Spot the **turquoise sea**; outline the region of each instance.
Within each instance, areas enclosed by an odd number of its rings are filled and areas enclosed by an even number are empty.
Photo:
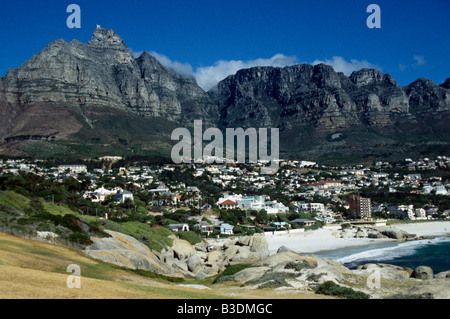
[[[349,268],[354,269],[359,266],[369,263],[382,263],[415,268],[422,265],[431,267],[435,274],[444,271],[450,270],[450,237],[437,237],[433,239],[418,240],[403,242],[386,243],[365,247],[341,249],[316,254],[317,256],[334,260],[339,262]]]

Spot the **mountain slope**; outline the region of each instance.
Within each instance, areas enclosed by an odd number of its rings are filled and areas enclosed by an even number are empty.
[[[54,41],[17,69],[8,71],[5,77],[0,78],[0,154],[22,156],[86,158],[112,154],[121,155],[168,156],[175,142],[170,140],[171,132],[178,127],[192,128],[194,120],[203,120],[204,127],[276,127],[280,129],[281,158],[333,159],[337,158],[354,160],[411,156],[449,151],[450,130],[447,124],[450,114],[450,79],[438,86],[428,79],[420,79],[403,88],[389,75],[373,69],[362,69],[347,76],[324,64],[314,65],[302,64],[283,68],[259,67],[241,70],[223,80],[213,89],[207,92],[200,88],[193,77],[181,75],[165,67],[146,51],[136,59],[124,42],[113,30],[97,27],[87,45],[76,40],[67,43],[63,40]]]
[[[115,149],[123,150],[123,154],[149,150],[169,150],[170,131],[193,117],[201,117],[207,122],[214,122],[218,119],[217,109],[208,96],[197,84],[194,78],[180,75],[164,67],[153,57],[145,52],[136,60],[120,37],[113,30],[98,28],[94,32],[91,40],[87,45],[75,40],[68,43],[63,40],[54,41],[16,70],[9,70],[0,83],[0,136],[8,145],[1,147],[17,153],[36,153],[36,149],[47,149],[42,155],[50,155],[80,152],[70,145],[80,145],[85,154],[109,152]],[[36,146],[22,147],[31,140],[41,140]],[[48,142],[55,144],[53,152]],[[63,146],[57,144],[62,141]]]
[[[391,76],[372,69],[362,69],[353,73],[348,77],[341,73],[335,72],[331,66],[320,64],[315,66],[303,64],[283,68],[265,67],[258,67],[242,70],[220,82],[210,95],[218,105],[221,116],[220,121],[223,126],[240,127],[254,127],[263,126],[280,128],[280,143],[285,155],[306,155],[312,158],[323,158],[327,156],[345,156],[368,157],[397,152],[402,153],[414,151],[416,147],[423,149],[434,144],[448,146],[449,130],[444,123],[448,120],[450,111],[450,90],[444,86],[435,86],[431,80],[420,79],[406,87],[400,87]]]

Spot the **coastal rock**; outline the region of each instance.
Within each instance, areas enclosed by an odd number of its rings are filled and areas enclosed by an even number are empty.
[[[306,257],[303,257],[293,252],[282,252],[268,257],[256,263],[256,265],[260,266],[264,266],[274,268],[281,265],[283,266],[289,262],[304,261]]]
[[[251,267],[240,271],[234,275],[233,279],[242,283],[245,283],[250,281],[255,280],[263,276],[267,271],[271,270],[271,268],[269,267]]]
[[[196,255],[192,255],[187,259],[186,264],[189,271],[193,273],[196,273],[202,269],[202,266],[200,258]]]
[[[401,240],[406,238],[405,234],[406,233],[402,231],[394,228],[389,227],[389,228],[384,229],[381,233],[385,236],[389,238],[394,239]]]
[[[293,250],[283,245],[279,247],[277,251],[277,253],[287,252],[291,252],[296,253]]]
[[[410,296],[421,299],[450,299],[450,280],[444,279],[434,279],[422,281],[410,289],[405,293],[406,296]]]
[[[194,246],[195,250],[199,252],[203,252],[206,253],[207,251],[207,249],[204,243],[202,242],[198,243],[197,242]]]
[[[435,278],[438,279],[450,279],[450,270],[448,271],[441,272],[435,275]]]
[[[104,230],[112,237],[106,238],[101,238],[91,237],[91,239],[94,242],[83,251],[92,258],[98,259],[104,262],[111,263],[126,268],[148,270],[160,274],[173,277],[182,277],[182,274],[169,265],[158,258],[148,247],[132,237],[121,233],[108,230]]]
[[[374,264],[370,263],[358,267],[355,273],[364,274],[370,275],[371,274],[378,270],[381,278],[392,279],[407,279],[410,277],[410,273],[406,271],[403,267],[387,264],[378,263]]]
[[[208,253],[206,261],[212,263],[222,262],[223,261],[225,257],[221,251],[217,250],[214,250],[209,253]]]
[[[368,235],[365,229],[360,229],[356,232],[355,237],[356,238],[367,238],[368,236]]]
[[[174,257],[182,261],[183,261],[187,259],[196,253],[195,249],[188,241],[177,238],[176,237],[173,241],[172,249],[174,253]]]
[[[367,237],[373,239],[379,239],[388,238],[388,237],[384,235],[380,232],[377,230],[370,230],[368,233]]]
[[[266,238],[264,234],[256,234],[252,236],[247,236],[241,237],[236,241],[236,245],[243,246],[248,246],[254,257],[261,257],[261,258],[269,256],[270,253],[268,247],[268,243]]]
[[[413,278],[426,280],[433,279],[434,275],[434,273],[432,269],[430,267],[426,266],[420,266],[416,268],[415,268],[413,273],[411,275]]]
[[[302,271],[299,277],[296,277],[296,281],[302,281],[305,283],[321,284],[327,281],[331,281],[337,284],[342,281],[343,281],[344,277],[342,272],[336,270],[335,268],[331,267],[321,266],[323,267],[319,267],[311,269],[306,269]]]

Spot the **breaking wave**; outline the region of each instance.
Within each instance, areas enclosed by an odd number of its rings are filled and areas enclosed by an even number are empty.
[[[444,243],[450,243],[450,237],[437,237],[439,238],[410,241],[397,244],[394,246],[372,249],[358,252],[349,255],[333,258],[338,262],[350,268],[367,263],[371,262],[375,263],[391,262],[403,257],[416,255],[420,249],[432,245],[436,245]]]

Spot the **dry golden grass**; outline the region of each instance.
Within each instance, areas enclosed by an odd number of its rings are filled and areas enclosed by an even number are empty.
[[[63,247],[17,237],[0,232],[0,299],[209,299],[213,298],[268,299],[310,299],[325,298],[323,296],[286,290],[276,291],[269,289],[251,289],[229,285],[214,285],[211,290],[202,290],[189,287],[180,287],[176,284],[167,281],[140,276],[124,269],[89,258],[77,251]],[[71,264],[76,264],[80,266],[81,272],[81,288],[68,288],[66,283],[69,275],[66,268]],[[194,283],[189,280],[185,283]]]

